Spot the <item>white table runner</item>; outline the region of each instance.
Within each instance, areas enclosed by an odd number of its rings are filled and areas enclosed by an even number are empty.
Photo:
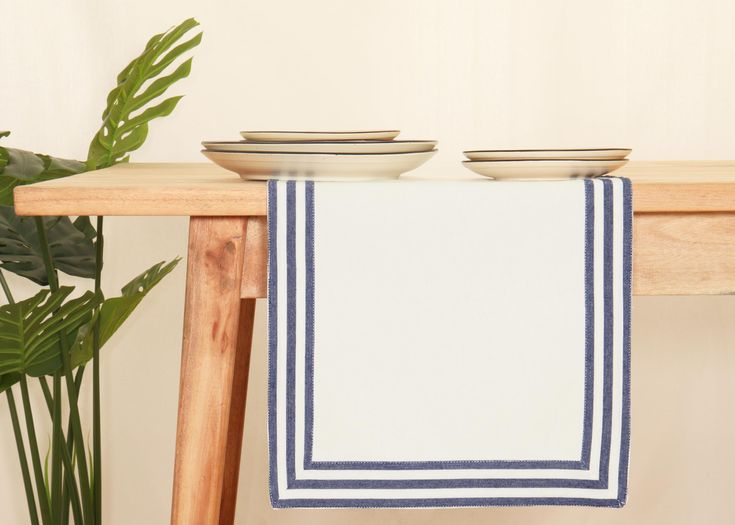
[[[606,179],[524,183],[397,181],[362,183],[269,182],[269,405],[270,493],[274,507],[415,507],[517,505],[568,505],[623,506],[626,497],[630,414],[631,189],[626,179]]]

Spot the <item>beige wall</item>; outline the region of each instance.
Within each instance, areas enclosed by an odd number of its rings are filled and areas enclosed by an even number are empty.
[[[193,75],[176,89],[187,95],[174,116],[153,124],[149,141],[134,159],[200,161],[198,141],[205,138],[235,139],[240,128],[330,128],[399,127],[407,137],[440,139],[440,151],[423,173],[450,176],[461,173],[460,150],[472,147],[615,145],[634,147],[634,159],[735,159],[733,137],[735,78],[734,4],[727,0],[569,0],[515,0],[227,1],[157,0],[97,1],[3,0],[0,39],[0,128],[14,130],[7,144],[82,159],[115,74],[142,46],[150,34],[190,15],[202,21],[206,39],[196,54]],[[264,315],[257,320],[238,523],[543,523],[732,523],[735,458],[735,297],[713,298],[647,298],[634,301],[633,424],[630,502],[624,510],[561,508],[412,511],[271,511],[266,497]],[[106,350],[103,363],[104,392],[106,524],[165,524],[170,497],[184,275],[182,267],[158,288]],[[151,263],[186,252],[186,220],[178,218],[115,218],[108,220],[105,289],[111,293]],[[6,408],[0,408],[0,523],[26,522],[18,468]],[[31,294],[32,287],[14,279],[19,295]]]

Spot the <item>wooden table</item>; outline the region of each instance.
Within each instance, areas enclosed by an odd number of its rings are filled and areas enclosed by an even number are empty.
[[[186,297],[172,515],[172,523],[192,525],[229,524],[233,522],[239,470],[255,300],[266,296],[267,231],[266,226],[266,185],[262,182],[243,182],[231,173],[210,164],[130,164],[15,189],[16,212],[21,215],[173,215],[190,216]],[[634,207],[633,293],[640,295],[697,294],[727,294],[735,292],[735,162],[632,162],[617,174],[632,178]]]

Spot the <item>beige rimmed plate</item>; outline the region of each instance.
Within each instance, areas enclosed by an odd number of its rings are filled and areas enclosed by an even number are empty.
[[[546,160],[490,161],[463,161],[463,165],[478,174],[498,180],[557,180],[596,177],[610,173],[624,166],[629,161],[625,159],[619,160],[578,160]]]
[[[623,159],[630,154],[631,149],[623,148],[581,148],[579,149],[532,149],[510,150],[476,150],[464,151],[465,156],[471,160],[522,160],[543,159],[566,160],[584,159],[585,160],[618,160]]]
[[[353,131],[241,131],[240,134],[244,139],[254,141],[267,141],[271,142],[288,141],[295,141],[299,142],[310,141],[343,141],[366,140],[391,140],[400,134],[400,130],[355,130]]]
[[[205,141],[201,144],[208,150],[234,152],[245,152],[249,153],[262,152],[305,153],[405,153],[431,151],[436,145],[438,141],[405,141],[353,141],[331,142],[324,141],[320,142],[260,142],[238,141]]]
[[[418,167],[430,159],[438,150],[413,153],[378,154],[331,154],[309,153],[248,153],[201,150],[205,156],[222,167],[239,174],[244,180],[265,180],[274,179],[328,181],[365,181],[397,178],[401,175]]]

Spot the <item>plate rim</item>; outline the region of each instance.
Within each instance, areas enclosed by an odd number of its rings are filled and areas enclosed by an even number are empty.
[[[631,152],[633,148],[615,148],[610,147],[606,148],[558,148],[536,149],[499,149],[495,150],[489,149],[465,150],[462,153],[520,153],[543,152],[560,152],[583,151],[587,152],[598,151],[627,151]]]
[[[266,145],[270,144],[301,145],[306,144],[315,145],[325,144],[342,145],[346,144],[357,145],[392,144],[421,143],[422,144],[431,143],[438,144],[438,140],[430,140],[426,139],[418,140],[361,140],[357,139],[352,141],[311,141],[307,142],[299,141],[249,141],[245,139],[244,140],[222,141],[201,141],[201,145],[208,144],[241,144]]]
[[[247,152],[225,151],[206,149],[200,150],[200,153],[205,154],[206,152],[236,155],[266,155],[271,156],[275,155],[298,156],[296,155],[309,156],[338,157],[372,157],[403,156],[432,154],[439,151],[437,148],[427,151],[405,152],[364,153],[349,153],[345,152],[333,153],[309,152]]]
[[[623,158],[621,159],[497,159],[475,160],[463,160],[462,164],[473,164],[496,163],[534,163],[538,162],[561,163],[621,163],[619,162],[627,163],[630,159]]]
[[[359,134],[392,133],[396,132],[400,134],[400,130],[394,129],[383,129],[379,130],[360,130],[330,131],[298,130],[243,130],[238,133],[269,133],[292,134]]]

